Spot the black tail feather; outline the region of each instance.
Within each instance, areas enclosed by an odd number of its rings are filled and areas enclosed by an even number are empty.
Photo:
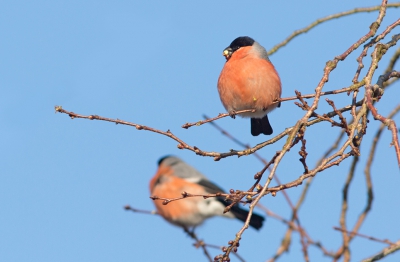
[[[244,222],[247,218],[249,212],[248,211],[243,209],[236,205],[232,207],[230,211],[235,217]],[[265,219],[265,218],[257,214],[253,213],[251,218],[250,221],[249,225],[254,228],[258,230],[261,228]]]
[[[266,135],[271,135],[273,132],[273,130],[269,122],[268,117],[266,114],[263,118],[259,119],[255,118],[251,118],[251,133],[253,136],[257,136],[261,134],[262,133]]]
[[[230,212],[238,219],[244,222],[245,222],[249,213],[247,210],[243,209],[239,206],[237,204],[233,206],[232,206],[229,212]],[[258,230],[261,228],[265,219],[264,217],[255,213],[253,213],[251,218],[250,221],[249,225],[254,228]],[[223,198],[218,198],[217,196],[217,200],[224,204],[226,206],[227,206],[231,203],[226,202]]]

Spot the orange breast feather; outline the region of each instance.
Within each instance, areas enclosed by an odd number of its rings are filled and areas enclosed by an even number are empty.
[[[250,47],[246,47],[238,50],[232,56],[225,64],[218,81],[218,89],[222,103],[228,111],[235,111],[254,108],[261,110],[267,108],[273,104],[273,101],[279,98],[281,94],[281,83],[278,75],[273,65],[265,59],[261,59],[249,51]]]
[[[194,183],[189,182],[181,178],[174,176],[172,168],[161,166],[154,177],[151,179],[150,186],[151,195],[166,198],[173,198],[182,197],[181,193],[185,191],[194,194],[205,194],[205,193],[202,187]],[[192,197],[172,202],[164,206],[162,200],[155,200],[154,203],[159,214],[169,221],[175,224],[180,224],[178,220],[185,220],[189,217],[198,212],[198,201],[202,201],[202,198],[196,197]]]

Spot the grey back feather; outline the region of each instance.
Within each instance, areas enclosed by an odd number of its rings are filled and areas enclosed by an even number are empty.
[[[191,182],[198,182],[201,180],[208,180],[207,177],[202,174],[197,170],[191,166],[185,163],[184,161],[177,157],[173,156],[169,156],[162,158],[159,163],[159,165],[164,165],[168,166],[173,169],[176,176],[182,178]]]
[[[254,42],[253,45],[253,50],[254,48],[255,52],[257,52],[260,57],[270,62],[270,60],[268,56],[268,54],[265,48],[258,43],[259,42]]]

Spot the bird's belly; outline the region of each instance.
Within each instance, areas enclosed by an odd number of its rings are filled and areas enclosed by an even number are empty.
[[[229,112],[235,111],[235,112],[248,109],[254,109],[254,112],[249,112],[240,114],[241,117],[261,118],[271,111],[277,107],[277,103],[274,103],[274,101],[278,96],[274,97],[268,89],[268,87],[260,88],[261,87],[253,88],[251,86],[251,80],[249,84],[244,84],[238,87],[234,88],[227,88],[225,91],[225,95],[221,99],[224,106]]]
[[[247,109],[253,109],[256,111],[240,114],[241,117],[261,118],[278,106],[277,100],[281,97],[281,84],[280,79],[275,69],[271,63],[265,59],[261,59],[250,53],[247,56],[232,58],[225,64],[218,80],[218,89],[222,103],[229,113]]]

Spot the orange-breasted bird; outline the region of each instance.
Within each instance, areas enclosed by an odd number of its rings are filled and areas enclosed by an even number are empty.
[[[281,82],[278,74],[268,57],[267,52],[258,42],[247,36],[237,38],[223,51],[226,61],[218,80],[218,89],[221,101],[227,111],[234,117],[237,111],[248,109],[255,109],[255,112],[251,112],[240,114],[241,117],[251,117],[251,135],[256,136],[262,133],[266,135],[270,135],[274,132],[268,120],[267,113],[280,106],[279,98],[281,97]]]
[[[181,197],[182,192],[201,195],[214,194],[219,192],[224,193],[222,189],[213,183],[197,170],[177,157],[173,156],[167,156],[162,158],[158,162],[158,170],[150,182],[150,189],[151,195],[164,198],[174,198]],[[235,204],[227,213],[223,214],[224,208],[230,204],[226,202],[224,197],[212,197],[205,199],[202,197],[188,197],[186,198],[163,205],[163,201],[157,200],[154,201],[157,211],[164,219],[173,224],[186,229],[193,228],[203,223],[208,218],[215,216],[222,216],[230,218],[236,218],[242,221],[246,220],[249,212]],[[250,226],[256,229],[260,229],[265,218],[257,214],[253,213],[250,222]]]

